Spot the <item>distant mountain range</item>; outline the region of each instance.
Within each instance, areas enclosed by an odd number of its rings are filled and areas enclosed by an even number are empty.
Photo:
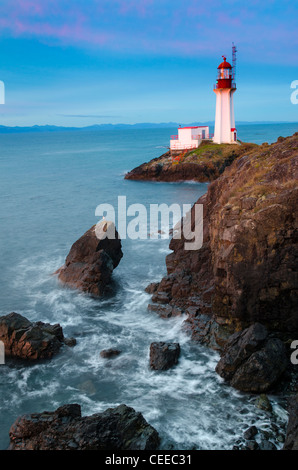
[[[134,129],[146,129],[169,128],[177,128],[180,126],[193,126],[206,125],[213,126],[215,121],[209,121],[202,123],[195,122],[193,123],[178,123],[174,122],[160,123],[147,123],[125,124],[99,124],[83,127],[69,127],[50,125],[43,125],[41,126],[37,125],[25,127],[17,126],[12,127],[0,125],[0,133],[9,133],[42,132],[73,131],[99,130]],[[247,122],[249,121],[238,121],[236,125],[247,125],[270,124],[282,124],[293,123],[293,122],[261,121]]]

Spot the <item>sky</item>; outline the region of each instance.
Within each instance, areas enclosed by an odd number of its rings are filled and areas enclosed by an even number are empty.
[[[54,125],[82,127],[90,125],[107,123],[178,122],[185,123],[215,121],[215,95],[213,91],[218,66],[224,54],[231,63],[231,50],[233,41],[238,49],[236,76],[237,90],[234,96],[236,121],[298,121],[298,105],[291,103],[291,83],[298,78],[298,42],[297,25],[298,5],[296,0],[269,1],[211,0],[207,1],[193,0],[0,0],[0,79],[5,83],[5,104],[0,104],[0,124],[9,126]]]

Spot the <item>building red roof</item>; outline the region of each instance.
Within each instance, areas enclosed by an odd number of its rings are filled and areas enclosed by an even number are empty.
[[[232,69],[232,68],[231,64],[226,61],[226,57],[222,56],[224,60],[218,67],[218,69],[222,69],[222,68],[226,69],[228,68]]]
[[[202,128],[206,128],[209,126],[186,126],[184,127],[179,127],[179,129],[191,129]]]

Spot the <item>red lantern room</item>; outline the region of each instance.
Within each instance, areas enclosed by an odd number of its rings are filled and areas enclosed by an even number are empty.
[[[217,82],[215,88],[218,89],[226,88],[230,89],[235,87],[235,86],[232,82],[233,75],[232,72],[232,67],[230,63],[226,61],[226,56],[221,56],[223,57],[223,61],[218,67],[218,71]]]

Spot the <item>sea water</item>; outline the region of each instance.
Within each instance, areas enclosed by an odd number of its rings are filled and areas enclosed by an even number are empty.
[[[11,360],[0,366],[0,449],[7,449],[9,442],[9,428],[19,415],[34,412],[51,411],[66,403],[81,404],[83,415],[89,415],[123,403],[142,413],[146,419],[160,433],[162,449],[231,449],[247,427],[253,424],[266,432],[273,422],[279,426],[285,426],[287,416],[283,401],[272,395],[273,415],[255,408],[255,396],[237,392],[226,384],[214,371],[220,354],[190,340],[182,328],[185,317],[163,319],[146,309],[151,297],[143,291],[149,283],[160,280],[166,273],[165,257],[169,252],[168,227],[163,227],[164,234],[157,239],[136,240],[122,239],[123,258],[113,274],[113,295],[95,299],[83,293],[61,286],[52,273],[63,264],[72,244],[97,221],[95,210],[99,204],[109,203],[117,209],[118,195],[126,196],[128,204],[192,204],[207,191],[208,185],[193,182],[173,183],[138,182],[124,179],[125,172],[166,152],[173,129],[124,130],[24,133],[0,135],[0,254],[0,316],[15,311],[34,321],[60,323],[66,337],[76,337],[77,345],[72,348],[65,346],[52,360],[26,365]],[[181,343],[181,354],[178,365],[168,371],[158,372],[149,369],[149,348],[152,341],[172,341]],[[297,125],[277,125],[239,126],[238,135],[241,140],[259,143],[275,141],[279,135],[290,135],[297,130]],[[109,360],[100,357],[100,351],[111,347],[121,349],[121,355]]]

